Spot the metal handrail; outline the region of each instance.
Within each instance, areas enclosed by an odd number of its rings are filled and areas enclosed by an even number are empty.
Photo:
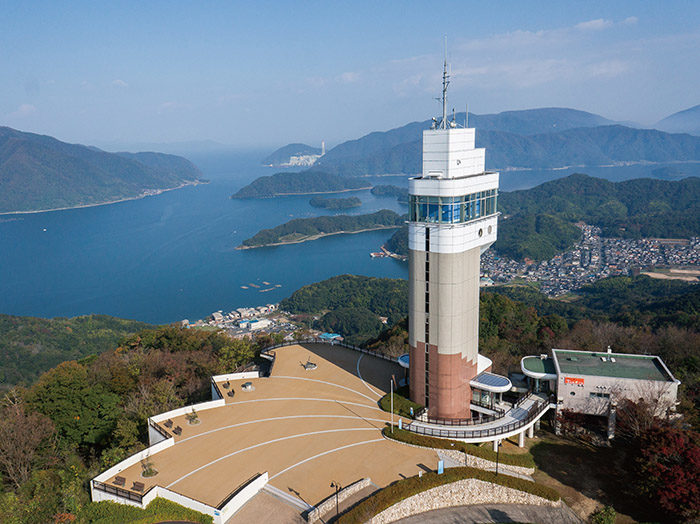
[[[497,427],[480,430],[456,430],[444,429],[420,426],[414,426],[413,423],[406,425],[405,429],[418,434],[449,438],[477,438],[495,436],[508,433],[526,425],[536,418],[549,407],[549,402],[544,401],[542,402],[537,402],[528,410],[528,414],[525,419],[513,422],[506,425]]]
[[[219,399],[224,399],[224,397],[218,385],[214,380],[212,376],[211,381],[211,383],[215,390],[217,394]]]
[[[297,340],[273,345],[261,349],[261,354],[267,354],[272,350],[279,348],[302,344],[326,344],[334,346],[339,346],[373,356],[396,363],[399,360],[395,357],[392,357],[362,348],[340,341],[331,341],[329,342],[319,338],[306,338],[308,339]]]
[[[166,430],[162,428],[161,428],[159,424],[150,419],[148,420],[149,426],[150,426],[154,429],[162,436],[167,439],[172,437],[172,435]]]
[[[135,493],[127,489],[121,488],[116,486],[112,486],[108,484],[98,481],[92,479],[92,484],[94,488],[109,494],[112,494],[125,499],[142,504],[144,494]]]

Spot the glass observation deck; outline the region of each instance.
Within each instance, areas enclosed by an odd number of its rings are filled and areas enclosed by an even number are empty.
[[[413,195],[409,195],[409,221],[414,222],[443,223],[450,224],[466,222],[494,214],[497,210],[497,188],[461,196],[445,197]]]

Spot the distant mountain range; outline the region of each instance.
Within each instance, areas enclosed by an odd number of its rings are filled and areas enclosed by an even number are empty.
[[[76,144],[69,144],[48,136],[22,132],[6,127],[0,127],[0,212],[32,211],[100,204],[125,199],[134,198],[198,182],[201,174],[192,163],[181,157],[157,153],[108,153],[97,148]]]
[[[247,198],[267,198],[277,196],[322,193],[333,193],[371,188],[371,184],[365,180],[354,177],[346,177],[319,171],[306,171],[302,172],[284,172],[258,178],[230,197],[234,199]]]
[[[700,104],[690,108],[673,114],[659,121],[655,126],[658,129],[669,132],[676,133],[688,133],[694,135],[700,135]]]
[[[491,115],[469,115],[468,127],[475,127],[477,147],[487,147],[487,169],[525,168],[555,168],[569,166],[597,166],[624,163],[686,161],[700,160],[700,137],[672,134],[652,129],[641,129],[624,126],[595,114],[563,108],[546,108],[521,111],[512,111]],[[345,142],[328,151],[311,169],[349,176],[396,173],[414,174],[421,171],[421,150],[422,130],[430,128],[431,120],[416,122],[384,132],[373,132],[359,139]],[[465,123],[464,112],[456,115],[457,123]]]

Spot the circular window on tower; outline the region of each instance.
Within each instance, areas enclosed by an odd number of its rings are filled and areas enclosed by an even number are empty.
[[[482,237],[483,235],[483,229],[479,229],[478,234],[479,237]]]
[[[489,225],[487,230],[489,235],[491,234],[493,229],[491,225]]]

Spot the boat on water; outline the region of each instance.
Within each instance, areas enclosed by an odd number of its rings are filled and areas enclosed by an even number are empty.
[[[371,258],[383,258],[387,257],[387,254],[383,252],[371,252],[370,255]]]
[[[239,287],[241,287],[241,289],[249,289],[249,287],[244,285],[243,285]]]

